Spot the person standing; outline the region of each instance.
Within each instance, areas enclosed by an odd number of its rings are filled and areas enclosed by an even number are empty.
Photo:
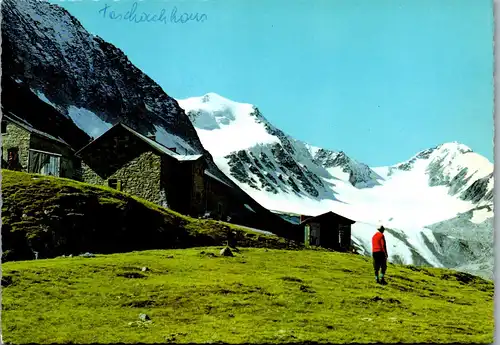
[[[385,229],[382,225],[377,229],[378,231],[372,236],[372,247],[373,265],[375,273],[376,282],[384,285],[386,284],[385,277],[384,278],[386,272],[388,255],[384,233]],[[379,269],[382,272],[379,279]]]

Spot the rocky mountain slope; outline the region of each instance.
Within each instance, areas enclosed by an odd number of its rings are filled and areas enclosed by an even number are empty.
[[[484,232],[481,236],[487,240],[492,233],[493,199],[493,164],[461,143],[446,143],[418,153],[407,161],[387,167],[370,167],[351,158],[341,151],[332,151],[312,146],[287,135],[267,121],[258,108],[250,104],[234,102],[212,92],[201,97],[195,97],[179,101],[194,125],[205,148],[211,152],[218,167],[245,191],[264,206],[281,214],[287,219],[297,222],[298,217],[289,214],[317,215],[331,210],[357,221],[353,228],[353,240],[362,252],[369,252],[371,235],[378,224],[382,223],[390,229],[386,235],[391,244],[390,254],[393,261],[437,266],[458,267],[468,262],[485,260],[478,246],[465,260],[462,250],[456,249],[452,255],[447,251],[459,241],[453,238],[453,228],[460,228],[464,232]],[[472,220],[482,229],[476,231],[470,224],[475,213],[480,215]],[[466,237],[463,242],[473,247],[472,240]],[[485,240],[484,244],[489,247],[493,242]]]
[[[176,100],[171,97],[155,82],[130,62],[124,53],[113,45],[86,31],[77,19],[60,6],[37,0],[7,0],[2,2],[2,109],[13,113],[29,122],[36,128],[63,139],[77,150],[118,122],[121,121],[145,135],[155,135],[158,142],[183,154],[204,153],[210,172],[233,187],[235,195],[247,204],[262,217],[260,223],[278,227],[286,227],[286,223],[258,204],[222,173],[214,163],[210,153],[205,150],[191,122]]]
[[[114,46],[87,32],[76,18],[59,6],[44,1],[26,0],[21,1],[7,0],[2,3],[2,55],[3,71],[2,82],[17,84],[19,89],[32,92],[40,99],[51,106],[66,119],[71,120],[90,137],[97,137],[118,121],[122,121],[146,134],[157,134],[158,139],[170,147],[177,147],[181,152],[194,153],[201,153],[203,148],[191,123],[175,100],[170,97],[152,80],[130,62],[124,53]],[[15,108],[20,99],[4,99],[9,107]],[[71,143],[71,136],[61,131],[60,135]],[[32,114],[28,120],[32,120],[41,114]]]
[[[487,204],[486,206],[478,207],[464,213],[460,214],[455,218],[434,224],[427,227],[432,230],[439,244],[436,249],[438,255],[444,267],[452,267],[458,270],[492,279],[494,268],[494,257],[493,246],[494,236],[493,207]]]

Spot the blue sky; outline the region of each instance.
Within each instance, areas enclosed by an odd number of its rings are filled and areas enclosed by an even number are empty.
[[[137,13],[159,14],[163,8],[169,20],[137,23],[121,19],[110,19],[110,11],[115,10],[113,17],[130,11],[134,1],[63,1],[51,0],[70,11],[88,31],[101,37],[124,51],[131,61],[158,83],[170,96],[180,99],[215,92],[232,100],[256,104],[268,120],[288,134],[317,146],[346,152],[349,156],[372,166],[390,165],[407,159],[419,151],[445,142],[459,141],[493,161],[493,24],[492,1],[478,0],[362,0],[279,0],[137,1]],[[175,6],[178,18],[183,12],[206,14],[206,20],[177,23],[170,22],[170,13]],[[107,17],[101,10],[107,5]]]

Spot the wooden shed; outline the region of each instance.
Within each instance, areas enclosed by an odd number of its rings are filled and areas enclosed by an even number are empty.
[[[301,216],[301,220],[300,227],[304,234],[304,244],[307,246],[319,246],[339,251],[348,251],[351,243],[351,225],[355,223],[354,221],[339,215],[332,212],[328,212],[314,217]]]

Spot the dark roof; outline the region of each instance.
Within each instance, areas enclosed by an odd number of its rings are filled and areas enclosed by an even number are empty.
[[[331,211],[324,213],[317,216],[308,218],[301,222],[300,225],[303,225],[315,220],[319,220],[321,218],[327,218],[325,217],[332,218],[337,218],[346,222],[346,223],[350,223],[352,224],[356,222],[356,221],[350,219],[337,214]]]
[[[200,154],[196,155],[182,155],[177,153],[155,141],[143,135],[122,123],[118,123],[104,133],[81,149],[76,153],[78,155],[99,140],[116,127],[120,126],[138,138],[142,140],[155,150],[161,154],[167,155],[179,161],[194,161],[204,156]]]
[[[57,138],[49,134],[36,129],[30,123],[14,114],[12,112],[6,111],[8,112],[2,112],[2,120],[5,119],[30,132],[31,133],[35,134],[50,140],[56,141],[63,144],[67,146],[69,146],[70,145],[63,140],[64,139],[58,138]]]
[[[207,176],[227,186],[231,188],[233,188],[233,187],[218,177],[213,174],[208,170],[205,170],[204,173]]]

